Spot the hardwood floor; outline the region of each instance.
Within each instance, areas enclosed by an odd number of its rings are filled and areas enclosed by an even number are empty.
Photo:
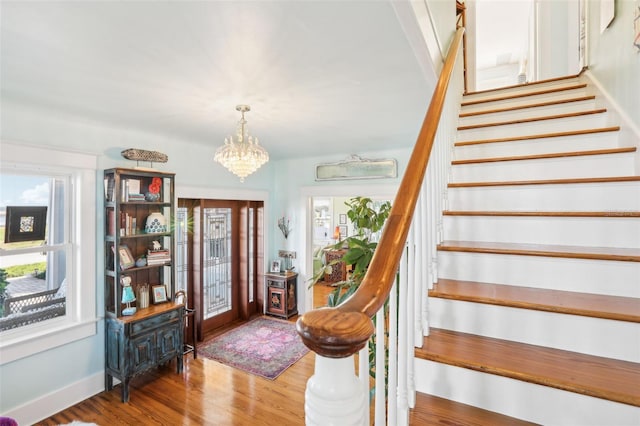
[[[307,380],[314,373],[315,355],[310,352],[273,381],[245,373],[201,356],[194,360],[190,354],[185,357],[183,374],[176,374],[175,360],[147,374],[133,379],[130,386],[130,402],[121,403],[120,384],[109,392],[102,392],[36,424],[50,426],[80,421],[106,426],[135,425],[260,425],[295,426],[304,425],[304,394]],[[410,425],[426,425],[441,424],[462,426],[526,424],[507,417],[433,397],[418,395],[419,406],[410,413]],[[318,286],[314,296],[316,306],[321,305],[332,288],[328,286]],[[237,325],[233,324],[216,332],[221,333]]]

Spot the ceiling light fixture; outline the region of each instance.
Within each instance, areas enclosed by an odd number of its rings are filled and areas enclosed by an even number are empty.
[[[244,182],[244,178],[253,173],[269,160],[269,155],[265,149],[259,145],[258,138],[254,138],[250,136],[245,126],[247,122],[244,117],[244,113],[251,110],[249,105],[237,105],[236,110],[241,112],[241,118],[238,123],[237,132],[237,142],[234,141],[232,136],[227,137],[223,146],[219,147],[215,153],[214,160],[239,177],[241,182]]]

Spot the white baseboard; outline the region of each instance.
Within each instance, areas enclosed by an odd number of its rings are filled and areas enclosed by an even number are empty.
[[[33,424],[69,407],[74,405],[94,395],[101,392],[105,389],[105,377],[104,372],[99,372],[41,397],[28,402],[20,406],[3,413],[3,415],[16,419],[19,424]]]

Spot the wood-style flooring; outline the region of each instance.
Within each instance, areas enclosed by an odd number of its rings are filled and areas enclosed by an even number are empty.
[[[38,425],[56,425],[79,421],[95,423],[101,426],[140,425],[258,425],[297,426],[304,425],[304,396],[307,379],[313,374],[315,362],[314,353],[309,353],[273,381],[249,374],[201,356],[195,359],[190,355],[186,355],[183,374],[176,374],[174,361],[147,374],[133,379],[130,386],[130,402],[121,403],[119,385],[109,392],[102,392],[42,421]],[[410,425],[432,425],[436,424],[466,426],[497,425],[522,425],[529,424],[514,419],[426,395],[418,395],[418,405],[411,413]],[[326,294],[332,290],[327,286],[317,286],[315,300],[326,300]],[[228,330],[231,326],[217,332]]]

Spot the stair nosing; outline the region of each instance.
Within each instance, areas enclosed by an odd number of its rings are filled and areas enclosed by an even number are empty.
[[[610,310],[589,308],[582,306],[578,303],[571,304],[578,294],[574,292],[540,288],[525,287],[460,280],[444,279],[440,278],[433,288],[428,293],[430,297],[440,298],[524,309],[529,309],[553,313],[576,315],[611,320],[640,323],[640,299],[606,295],[580,293],[581,301],[585,299],[594,299],[621,304],[628,303],[636,303],[635,310],[623,313]],[[461,285],[469,288],[475,286],[492,291],[494,297],[484,294],[463,294],[459,292],[453,292],[446,288],[452,284]],[[548,296],[548,302],[539,301],[544,298],[530,296],[532,294]],[[562,303],[550,303],[550,301],[559,302]],[[509,292],[508,296],[503,293]],[[439,289],[445,287],[444,291]],[[499,294],[501,290],[506,290]]]
[[[465,118],[488,114],[508,113],[509,112],[525,109],[560,105],[569,103],[595,100],[595,95],[589,95],[576,98],[564,99],[538,103],[514,106],[496,109],[460,113],[459,118]]]
[[[601,133],[616,132],[620,130],[620,126],[612,126],[603,128],[587,129],[575,130],[563,132],[558,132],[543,134],[538,134],[499,138],[481,140],[461,141],[455,142],[454,145],[456,147],[482,144],[495,143],[511,142],[538,139],[553,138],[558,137],[573,136],[593,134]]]
[[[554,82],[565,80],[578,78],[580,75],[578,74],[574,75],[550,78],[526,83],[500,87],[489,89],[477,91],[469,92],[462,95],[464,96],[469,96],[497,91],[503,90],[507,90],[519,88],[525,88],[539,85]]]
[[[503,186],[545,185],[570,184],[610,183],[631,182],[640,181],[640,176],[617,176],[613,177],[585,178],[554,179],[542,180],[510,181],[497,181],[475,182],[455,182],[446,184],[448,188],[488,187]]]
[[[528,244],[498,243],[481,241],[444,241],[437,245],[437,250],[442,251],[476,253],[508,255],[529,256],[557,258],[568,258],[588,260],[622,261],[625,262],[640,262],[640,249],[629,249],[605,247],[571,246],[536,244]]]
[[[472,130],[485,128],[519,124],[532,123],[549,120],[564,119],[568,118],[581,117],[594,114],[602,114],[608,111],[604,108],[599,108],[599,109],[580,111],[570,113],[545,116],[541,116],[517,119],[501,122],[495,122],[476,124],[472,125],[458,126],[456,130],[461,131]]]
[[[494,211],[448,210],[443,211],[443,216],[478,216],[501,217],[560,217],[591,218],[636,218],[640,217],[640,211],[555,211]]]
[[[472,101],[462,102],[461,107],[481,104],[485,103],[494,102],[524,98],[531,96],[542,95],[556,93],[566,91],[579,89],[583,89],[587,87],[587,83],[581,83],[570,86],[564,86],[557,88],[553,88],[545,90],[535,91],[523,93],[518,93],[507,96],[502,96],[493,98],[483,99]]]
[[[577,151],[537,154],[516,156],[504,157],[481,158],[461,160],[454,160],[450,162],[452,166],[461,165],[476,164],[500,162],[546,159],[559,158],[564,158],[584,156],[605,155],[620,154],[636,152],[638,148],[634,147],[623,147],[619,148],[603,149],[595,150]]]
[[[568,351],[529,344],[453,331],[430,328],[430,335],[425,337],[423,347],[414,351],[416,358],[442,363],[484,373],[488,373],[571,392],[634,406],[640,406],[640,394],[631,394],[615,390],[605,389],[602,384],[589,385],[586,378],[580,378],[586,383],[580,383],[578,377],[582,371],[593,371],[597,365],[599,370],[608,369],[612,374],[611,366],[616,367],[619,372],[616,377],[617,381],[623,380],[620,376],[624,375],[626,381],[630,380],[628,375],[633,374],[640,377],[640,364]],[[456,347],[463,345],[459,340],[466,339],[477,347],[485,347],[501,348],[501,353],[508,354],[518,352],[534,354],[535,358],[522,359],[517,369],[498,356],[488,359],[479,357],[481,350],[474,350],[475,360],[458,351],[454,354],[446,354],[429,349],[429,338],[433,340],[446,335],[452,336],[457,342]],[[546,368],[540,364],[570,359],[571,366],[567,366],[566,377],[560,377],[539,370]],[[444,342],[439,345],[453,346],[452,343]],[[579,368],[579,364],[584,364],[584,368]],[[528,371],[523,371],[526,364]]]

